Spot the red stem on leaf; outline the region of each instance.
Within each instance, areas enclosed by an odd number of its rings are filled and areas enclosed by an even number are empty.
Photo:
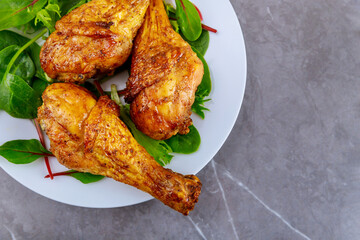
[[[203,17],[201,12],[198,7],[194,4],[193,4],[198,13],[201,20],[202,21],[203,21]]]
[[[46,146],[45,140],[44,139],[43,132],[42,132],[39,124],[37,119],[34,120],[36,129],[39,137],[39,139],[42,145],[45,149],[47,149]],[[53,179],[53,175],[51,169],[49,161],[48,156],[44,156],[45,162],[49,175],[50,178]]]
[[[181,4],[186,16],[188,22],[190,22],[190,20],[188,16],[188,14],[186,10],[185,6],[182,0],[180,0]]]
[[[27,6],[13,13],[11,16],[15,15],[29,7],[33,6],[40,0],[33,0],[32,3],[31,3]]]
[[[217,30],[204,24],[202,24],[202,28],[205,30],[215,33],[217,33]]]
[[[182,7],[184,10],[185,12],[186,10],[185,6],[182,0],[180,0],[180,2],[182,6]]]
[[[95,80],[94,83],[97,89],[101,96],[104,96],[105,95],[103,90],[98,80]]]
[[[53,154],[41,153],[32,152],[26,151],[18,151],[16,152],[21,152],[28,153],[33,155],[44,156],[50,157],[54,157],[54,155]]]
[[[63,172],[54,173],[53,175],[54,177],[57,176],[63,176],[70,175],[74,173],[80,173],[77,171],[69,171],[71,172],[67,171],[65,171]],[[43,178],[49,178],[50,176],[51,175],[47,175]]]
[[[202,29],[215,33],[217,33],[217,30],[211,27],[204,24],[202,24]],[[170,20],[174,20],[177,21],[177,18],[173,18],[169,17]]]

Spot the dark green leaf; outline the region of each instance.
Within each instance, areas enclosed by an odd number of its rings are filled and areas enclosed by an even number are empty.
[[[193,50],[197,55],[202,62],[204,67],[204,73],[203,78],[201,83],[198,87],[196,94],[196,96],[203,97],[209,96],[209,95],[211,91],[212,85],[211,81],[210,72],[208,65],[206,61],[202,55],[197,49],[193,48]]]
[[[32,139],[30,140],[16,140],[7,142],[0,146],[0,155],[9,161],[9,162],[17,164],[27,164],[32,162],[45,155],[51,155],[51,152],[47,151],[41,144],[38,140]]]
[[[31,84],[31,80],[35,73],[35,67],[33,62],[29,56],[26,52],[23,52],[17,59],[12,67],[10,71],[11,74],[17,75],[26,81],[26,83]],[[20,47],[16,45],[12,45],[5,48],[0,51],[0,71],[1,71],[5,72],[7,65],[10,61],[11,59],[19,49]]]
[[[180,28],[181,31],[188,40],[193,41],[197,40],[200,37],[202,30],[201,20],[199,15],[196,9],[192,3],[188,0],[176,0],[176,12],[177,20],[179,24]]]
[[[210,40],[210,36],[208,31],[204,30],[203,29],[202,33],[199,38],[195,41],[187,41],[192,47],[193,48],[197,49],[199,53],[203,56],[206,54],[209,44]]]
[[[37,78],[35,78],[35,80],[33,82],[32,87],[35,92],[36,97],[40,99],[41,100],[42,93],[43,93],[46,88],[46,87],[50,85],[50,83],[41,79]]]
[[[6,47],[13,45],[23,46],[24,45],[31,40],[14,32],[5,30],[4,31],[0,31],[0,50],[1,50]],[[41,67],[40,60],[40,55],[41,47],[36,43],[32,43],[25,51],[29,54],[35,65],[36,69],[35,77],[36,76],[46,81],[47,81],[47,79],[44,72]]]
[[[85,184],[87,184],[97,182],[103,179],[104,177],[105,176],[98,175],[94,175],[89,173],[75,172],[69,175],[69,176],[73,177],[78,180]],[[69,172],[72,171],[71,169]]]
[[[31,119],[36,118],[37,114],[37,109],[41,104],[41,100],[34,89],[29,86],[22,78],[16,75],[11,74],[7,74],[6,78],[3,78],[4,73],[0,73],[0,79],[3,79],[0,84],[0,108],[6,111],[10,115],[14,117],[19,118]]]
[[[195,100],[192,106],[192,111],[197,114],[203,119],[205,118],[205,114],[204,111],[209,111],[209,109],[205,108],[204,105],[205,102],[209,101],[209,99],[205,99],[205,97],[209,96],[212,86],[209,68],[204,58],[200,52],[196,49],[193,46],[193,50],[197,55],[202,62],[204,67],[204,73],[202,81],[200,85],[199,85],[195,95]]]
[[[30,39],[27,38],[22,36],[19,34],[12,31],[4,30],[5,31],[0,31],[0,50],[4,49],[4,48],[12,45],[16,45],[21,46],[27,43]]]
[[[173,152],[185,154],[190,154],[196,152],[200,146],[201,140],[199,133],[196,128],[193,125],[189,127],[190,131],[187,135],[182,135],[178,134],[165,141],[171,148]]]
[[[44,6],[48,0],[2,0],[0,4],[0,31],[8,28],[13,27],[19,26],[27,23],[35,17],[37,12],[41,10]]]

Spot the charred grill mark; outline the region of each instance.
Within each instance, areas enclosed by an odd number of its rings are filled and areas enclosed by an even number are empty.
[[[110,21],[111,22],[106,22],[102,21],[100,22],[95,22],[95,25],[106,29],[110,29],[111,26],[114,25],[114,22]]]

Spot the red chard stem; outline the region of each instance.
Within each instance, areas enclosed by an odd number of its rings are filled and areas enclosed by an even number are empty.
[[[36,128],[39,138],[40,141],[42,145],[45,149],[47,149],[43,134],[43,132],[41,130],[39,123],[37,119],[34,120]],[[45,162],[50,178],[53,179],[53,175],[51,169],[49,161],[48,156],[44,156]]]

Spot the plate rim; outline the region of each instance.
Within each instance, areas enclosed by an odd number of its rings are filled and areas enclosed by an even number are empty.
[[[215,155],[219,152],[231,133],[239,116],[242,105],[244,98],[245,90],[247,79],[247,61],[246,48],[242,28],[233,6],[229,0],[225,1],[230,5],[232,17],[235,17],[237,21],[236,22],[237,27],[236,31],[238,31],[241,41],[238,46],[240,47],[241,55],[243,58],[243,64],[238,67],[242,68],[242,76],[238,78],[242,80],[242,92],[238,103],[237,101],[237,106],[235,116],[232,118],[230,126],[225,133],[226,137],[216,144],[220,146],[215,152],[214,150],[210,158],[197,166],[193,170],[192,174],[196,174],[204,168],[207,164],[211,162]],[[153,197],[149,195],[143,199],[134,203],[123,204],[119,205],[103,206],[83,205],[79,204],[66,202],[55,198],[44,193],[40,192],[29,186],[21,181],[10,172],[6,171],[0,161],[0,166],[3,170],[5,172],[9,175],[15,180],[23,186],[38,194],[42,196],[60,203],[63,203],[68,205],[86,208],[112,208],[132,206],[154,199]],[[6,160],[0,156],[3,160],[7,161]]]

